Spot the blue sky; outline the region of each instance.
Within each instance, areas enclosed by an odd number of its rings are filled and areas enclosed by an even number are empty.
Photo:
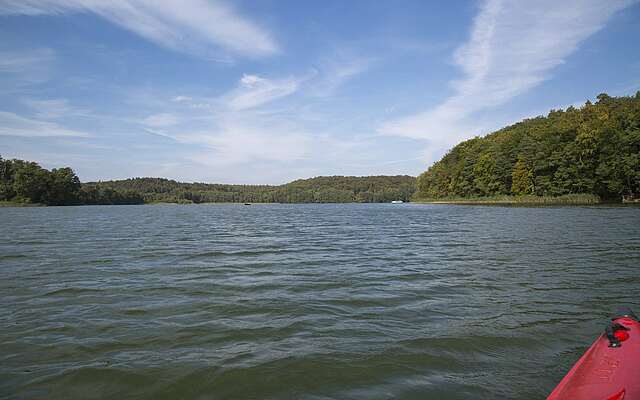
[[[83,181],[156,175],[185,181],[277,184],[299,178],[323,175],[419,174],[461,140],[486,133],[526,117],[544,114],[550,109],[582,104],[602,92],[626,96],[640,89],[640,3],[631,0],[449,1],[398,1],[174,0],[0,0],[0,156],[38,161],[47,168],[71,165]]]

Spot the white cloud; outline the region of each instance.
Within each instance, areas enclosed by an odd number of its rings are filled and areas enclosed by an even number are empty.
[[[272,79],[253,74],[245,74],[240,78],[236,87],[223,95],[216,98],[203,98],[197,99],[184,95],[177,96],[172,99],[173,102],[188,104],[191,109],[226,110],[237,112],[257,108],[299,92],[306,96],[308,100],[318,96],[322,97],[331,95],[346,81],[368,69],[372,62],[369,58],[344,60],[340,64],[336,63],[324,66],[321,72],[314,70],[300,76],[292,76],[284,78]]]
[[[311,85],[310,92],[313,96],[324,97],[333,95],[337,89],[351,79],[363,73],[369,69],[374,62],[372,58],[361,58],[339,53],[330,59],[325,61],[318,72],[319,78]]]
[[[306,78],[290,78],[278,80],[272,80],[260,77],[256,75],[244,75],[241,79],[238,87],[226,95],[221,99],[231,110],[243,110],[253,108],[293,94],[299,89],[300,83]]]
[[[259,77],[255,75],[248,75],[244,74],[240,81],[240,82],[243,86],[248,87],[256,86],[255,85],[265,81],[264,79]]]
[[[277,52],[278,48],[270,34],[245,18],[239,15],[229,6],[218,0],[169,0],[165,1],[143,0],[1,0],[0,4],[0,15],[47,15],[74,12],[92,12],[143,37],[169,48],[180,51],[200,51],[211,45],[219,46],[237,54],[254,57],[271,55]]]
[[[159,113],[161,114],[156,114],[146,117],[142,122],[146,125],[153,127],[166,127],[175,125],[179,123],[180,119],[176,115],[168,113]]]
[[[187,96],[179,95],[181,96],[177,96],[172,99],[173,102],[182,103],[187,103],[192,101],[192,98],[188,96]]]
[[[439,156],[448,147],[460,140],[496,127],[493,123],[483,119],[482,112],[492,109],[529,90],[549,78],[552,69],[565,61],[568,56],[574,52],[582,41],[602,28],[611,16],[632,3],[632,1],[618,0],[605,1],[597,0],[544,0],[532,2],[511,2],[499,0],[489,0],[484,3],[474,21],[470,39],[455,52],[454,61],[463,71],[463,78],[451,83],[455,93],[439,105],[420,113],[384,123],[378,130],[382,134],[429,140],[432,145],[431,152]]]
[[[291,95],[302,90],[305,95],[316,97],[324,97],[333,95],[336,90],[348,80],[366,71],[374,63],[372,59],[336,56],[332,61],[323,63],[321,70],[314,70],[302,76],[279,79],[270,79],[252,74],[244,74],[236,88],[219,99],[229,109],[236,111],[251,109]]]
[[[88,134],[65,128],[55,123],[36,120],[27,118],[8,112],[0,111],[0,136],[42,137],[58,137],[62,136],[81,137],[88,137]]]

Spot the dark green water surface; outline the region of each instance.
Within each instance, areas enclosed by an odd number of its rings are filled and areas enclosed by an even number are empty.
[[[609,312],[622,303],[640,310],[640,207],[575,207],[521,208],[431,205],[239,205],[0,208],[0,398],[35,399],[543,399],[604,327]]]

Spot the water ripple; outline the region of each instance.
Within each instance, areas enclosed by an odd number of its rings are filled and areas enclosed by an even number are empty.
[[[622,303],[639,308],[640,209],[631,207],[493,207],[353,204],[349,205],[237,205],[0,208],[0,324],[0,398],[95,399],[99,398],[288,399],[444,399],[543,398],[591,342],[611,310]]]

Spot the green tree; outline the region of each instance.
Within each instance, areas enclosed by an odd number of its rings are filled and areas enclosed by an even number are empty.
[[[51,177],[49,185],[48,200],[48,204],[53,205],[69,205],[78,203],[78,196],[81,186],[80,180],[79,179],[71,168],[65,167],[66,168],[54,169],[51,172]]]
[[[533,171],[527,165],[526,161],[520,156],[513,169],[512,174],[512,185],[511,190],[513,194],[518,195],[529,195],[534,193],[534,180]]]
[[[35,203],[47,203],[48,199],[48,191],[51,177],[50,172],[42,168],[37,163],[15,160],[14,161],[15,172],[13,182],[13,189],[16,195],[19,199],[29,201]]]
[[[10,160],[4,160],[0,155],[0,201],[12,199],[15,195],[15,191],[13,189],[13,177],[14,173],[13,168],[13,162]]]

